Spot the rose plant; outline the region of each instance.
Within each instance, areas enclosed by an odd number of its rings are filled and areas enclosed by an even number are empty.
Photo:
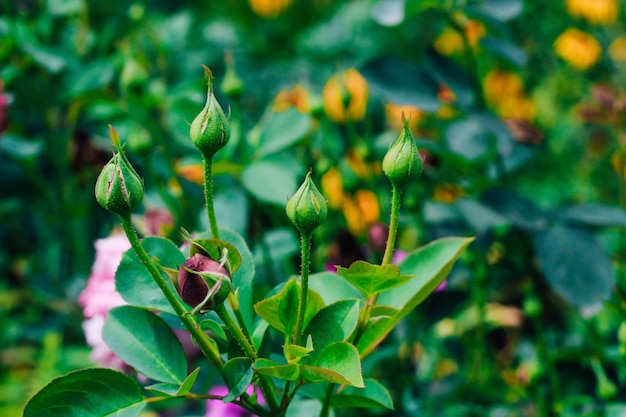
[[[213,157],[230,141],[229,120],[214,96],[211,71],[205,67],[208,89],[206,105],[191,125],[190,137],[203,159],[205,200],[210,231],[193,235],[183,230],[184,250],[162,236],[139,237],[131,221],[131,214],[143,200],[144,182],[129,162],[117,132],[111,126],[110,135],[116,151],[96,182],[96,200],[106,209],[118,214],[132,250],[125,253],[116,273],[116,287],[127,304],[109,310],[101,337],[115,355],[142,375],[142,385],[132,377],[113,369],[83,369],[53,380],[28,402],[23,416],[138,416],[147,405],[184,397],[190,401],[215,400],[232,403],[258,416],[296,415],[302,404],[316,404],[313,413],[323,417],[330,415],[332,409],[358,407],[393,409],[392,397],[383,385],[363,372],[362,364],[399,322],[441,285],[457,259],[473,239],[469,238],[442,238],[409,253],[398,265],[392,263],[397,234],[400,205],[406,185],[417,180],[422,172],[422,160],[404,115],[402,132],[385,156],[382,167],[393,188],[388,236],[380,265],[358,260],[347,267],[338,266],[336,272],[310,273],[311,247],[315,229],[323,223],[327,215],[326,201],[314,183],[311,171],[286,205],[286,214],[301,236],[301,274],[277,285],[262,299],[256,298],[254,261],[249,247],[240,235],[217,224],[213,198]],[[185,327],[207,360],[191,371],[183,349],[172,328]],[[201,370],[223,380],[228,389],[224,391],[197,392],[196,386]]]

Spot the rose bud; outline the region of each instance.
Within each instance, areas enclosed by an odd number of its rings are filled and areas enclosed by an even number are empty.
[[[309,171],[304,182],[292,197],[288,201],[286,207],[286,214],[302,235],[308,235],[326,219],[328,210],[326,201],[311,179],[311,171]]]
[[[208,90],[206,103],[203,109],[193,121],[190,128],[190,136],[194,144],[201,152],[205,159],[212,159],[216,152],[224,147],[230,139],[230,128],[227,118],[213,93],[213,78],[209,67],[203,66],[208,86]]]
[[[230,275],[223,265],[216,261],[200,253],[197,253],[183,263],[178,272],[178,291],[182,299],[186,304],[203,313],[208,311],[223,303],[229,295],[231,288],[231,279]]]
[[[106,164],[97,180],[95,188],[95,195],[98,202],[102,207],[121,216],[129,216],[133,209],[135,209],[143,199],[144,191],[143,182],[126,157],[122,149],[119,136],[116,130],[110,125],[110,133],[111,139],[117,151],[111,160]]]
[[[400,135],[394,144],[390,147],[383,160],[382,167],[384,173],[389,179],[394,187],[402,190],[406,185],[420,176],[423,170],[423,164],[419,152],[409,128],[409,123],[406,118],[402,114],[402,120],[404,127]]]

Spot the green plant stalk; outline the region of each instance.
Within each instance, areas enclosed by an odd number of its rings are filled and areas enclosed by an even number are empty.
[[[309,272],[310,262],[311,242],[312,238],[311,234],[301,233],[301,271],[300,292],[300,296],[297,321],[295,327],[293,341],[294,344],[300,344],[302,336],[306,309],[307,305]]]
[[[395,247],[395,243],[397,238],[398,221],[401,202],[401,198],[402,190],[394,185],[392,188],[392,195],[390,219],[389,232],[385,250],[381,264],[382,265],[387,265],[391,263],[391,261]]]
[[[133,249],[142,263],[148,270],[152,278],[157,284],[176,313],[181,319],[183,323],[198,344],[203,353],[213,364],[217,369],[221,371],[223,367],[219,353],[215,350],[208,337],[200,328],[197,323],[176,295],[166,280],[161,274],[158,268],[141,245],[139,238],[131,222],[130,216],[120,216],[121,218],[123,227]]]
[[[233,337],[243,350],[246,355],[250,360],[255,361],[258,357],[257,353],[251,341],[244,334],[242,329],[229,313],[224,304],[215,307],[215,311],[219,317],[227,327]],[[273,389],[270,381],[265,375],[259,375],[259,380],[262,392],[264,397],[267,401],[273,416],[279,409],[279,406]]]
[[[330,383],[329,383],[324,400],[322,404],[322,410],[321,408],[319,417],[328,417],[330,410],[330,404],[332,396],[334,389],[334,384]]]
[[[220,239],[219,231],[214,207],[213,194],[213,177],[212,168],[213,160],[209,159],[203,158],[204,172],[204,182],[205,200],[207,209],[207,213],[211,231],[213,238]]]

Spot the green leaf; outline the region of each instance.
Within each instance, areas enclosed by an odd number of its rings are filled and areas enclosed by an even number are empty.
[[[582,311],[592,311],[599,307],[603,301],[609,298],[614,284],[614,273],[610,258],[592,234],[584,230],[575,228],[556,225],[537,234],[535,240],[535,248],[543,274],[553,289],[561,296]]]
[[[327,346],[335,342],[347,340],[356,328],[358,321],[360,301],[353,299],[341,300],[324,308],[317,313],[309,323],[303,335],[311,335],[314,347],[317,351],[321,351]]]
[[[124,254],[115,276],[116,288],[126,302],[133,305],[154,310],[164,311],[175,314],[171,306],[158,286],[154,281],[146,268],[132,249]],[[157,259],[162,266],[178,270],[180,265],[184,263],[185,257],[175,244],[167,239],[159,237],[146,237],[141,242],[142,246],[150,256]],[[163,275],[169,284],[169,278],[163,271]],[[172,291],[176,289],[171,285]]]
[[[481,197],[481,201],[494,210],[499,213],[514,225],[522,229],[535,232],[542,230],[546,227],[548,219],[541,209],[528,199],[510,190],[501,188],[503,189],[493,189],[488,191]]]
[[[144,375],[154,380],[181,385],[187,376],[187,362],[184,350],[178,339],[167,324],[155,314],[137,307],[129,306],[119,306],[109,311],[102,334],[104,341],[118,357]]]
[[[501,21],[507,21],[517,17],[523,12],[523,5],[522,0],[487,0],[482,4],[482,9],[492,17]]]
[[[385,408],[390,410],[394,409],[391,396],[385,387],[374,379],[365,379],[365,388],[347,387],[338,394],[331,396],[331,408]]]
[[[399,266],[402,273],[416,275],[413,279],[404,285],[381,293],[377,301],[377,305],[397,308],[398,312],[390,318],[381,318],[368,336],[367,342],[359,343],[359,351],[363,357],[370,353],[382,339],[407,315],[441,284],[451,270],[454,263],[465,249],[473,240],[473,238],[443,238],[435,241],[410,253]]]
[[[343,299],[364,299],[363,295],[351,284],[334,272],[320,272],[309,275],[309,288],[318,292],[327,306]]]
[[[498,56],[517,66],[523,66],[528,62],[528,57],[526,53],[523,49],[509,41],[487,35],[480,40],[480,44],[487,49],[491,51]]]
[[[238,357],[230,360],[225,364],[224,363],[223,371],[227,385],[230,391],[228,395],[224,398],[224,402],[230,402],[244,394],[252,382],[253,374],[252,362],[248,358]]]
[[[295,193],[297,186],[295,177],[290,170],[277,163],[261,160],[253,162],[244,169],[241,175],[241,181],[246,190],[259,200],[268,203],[284,207],[289,197]]]
[[[438,88],[437,83],[423,70],[406,61],[390,57],[382,57],[373,60],[365,64],[361,71],[372,90],[380,96],[383,100],[401,105],[414,105],[427,112],[435,112],[440,108],[441,104],[437,96]]]
[[[400,270],[397,265],[374,265],[365,261],[357,261],[351,264],[349,268],[337,267],[337,273],[353,285],[368,299],[375,294],[385,291],[403,284],[411,279],[412,275],[400,275]]]
[[[313,351],[313,347],[305,347],[297,345],[286,344],[283,349],[285,358],[287,359],[288,363],[297,363],[303,358],[309,355]]]
[[[300,290],[298,282],[295,278],[286,283],[285,288],[280,292],[281,296],[278,308],[278,314],[281,324],[283,325],[285,334],[290,338],[292,338],[294,334],[299,310]]]
[[[213,320],[209,319],[203,319],[199,324],[202,330],[210,332],[212,338],[224,340],[224,341],[228,340],[225,332],[223,328],[220,324]]]
[[[140,386],[132,379],[120,372],[109,369],[87,369],[73,372],[53,380],[33,397],[27,404],[24,410],[23,417],[57,417],[61,416],[74,417],[108,417],[112,416],[123,417],[137,417],[146,405]]]
[[[587,204],[579,204],[566,207],[558,211],[556,215],[557,219],[569,223],[581,225],[602,227],[611,226],[626,226],[626,211],[618,207],[607,206],[599,203],[589,203]]]
[[[258,373],[281,379],[283,380],[296,381],[300,378],[300,365],[296,363],[286,364],[279,364],[270,360],[261,358],[255,361],[254,368]]]
[[[182,396],[188,394],[191,390],[196,380],[200,370],[199,366],[192,373],[188,375],[184,382],[180,385],[169,383],[160,383],[144,387],[148,390],[154,391],[165,395],[174,397],[177,396]]]
[[[289,301],[286,300],[281,308],[281,302],[287,291],[291,292],[293,289],[287,289],[288,285],[296,289],[298,298],[300,289],[297,278],[293,278],[285,284],[281,291],[255,304],[254,308],[257,314],[266,321],[274,328],[284,333],[286,332],[284,320],[288,325],[291,321],[295,321],[297,316],[298,302],[293,308],[293,294],[289,294]],[[324,302],[320,295],[309,288],[307,299],[307,303],[303,326],[305,327],[313,316],[324,307]],[[289,315],[294,317],[287,317]],[[282,307],[282,313],[280,312]]]
[[[36,158],[44,149],[44,143],[40,140],[31,140],[7,133],[3,133],[2,139],[0,142],[0,153],[8,155],[16,159],[25,160]]]
[[[311,117],[292,108],[282,112],[272,113],[270,118],[263,125],[259,140],[259,146],[255,153],[256,158],[266,155],[283,151],[296,143],[300,140],[309,132],[312,122]]]
[[[333,383],[342,384],[359,387],[364,387],[358,350],[352,344],[345,342],[337,342],[325,347],[312,364],[302,364],[302,376],[308,382],[326,381]]]
[[[190,257],[197,253],[200,253],[216,261],[220,261],[223,256],[224,250],[226,250],[228,262],[226,264],[226,269],[233,275],[241,265],[242,259],[236,247],[231,243],[223,240],[211,238],[205,238],[203,239],[190,239],[188,240],[191,245],[190,250]]]

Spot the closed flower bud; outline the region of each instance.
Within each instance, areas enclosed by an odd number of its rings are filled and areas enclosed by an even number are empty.
[[[316,228],[326,219],[328,210],[326,201],[311,179],[311,171],[309,171],[304,182],[292,197],[287,201],[286,214],[302,235],[310,234]]]
[[[383,171],[391,182],[393,186],[401,189],[421,175],[423,168],[421,157],[409,128],[409,123],[403,115],[402,119],[404,126],[403,130],[395,143],[389,149],[383,160],[382,167]]]
[[[230,275],[223,265],[216,261],[200,253],[197,253],[185,261],[178,271],[177,289],[183,301],[188,305],[194,308],[199,307],[199,312],[206,312],[222,304],[228,296],[231,290],[231,279]]]
[[[201,152],[205,159],[211,159],[217,151],[223,148],[227,143],[230,137],[230,129],[227,118],[213,93],[212,74],[208,67],[203,66],[208,86],[207,100],[205,106],[192,123],[190,129],[190,136],[194,144]]]
[[[96,182],[95,193],[98,203],[104,208],[121,216],[127,217],[139,204],[143,200],[144,189],[143,182],[130,163],[122,150],[119,137],[116,131],[110,125],[110,133],[111,139],[117,151],[109,162],[104,167]]]

